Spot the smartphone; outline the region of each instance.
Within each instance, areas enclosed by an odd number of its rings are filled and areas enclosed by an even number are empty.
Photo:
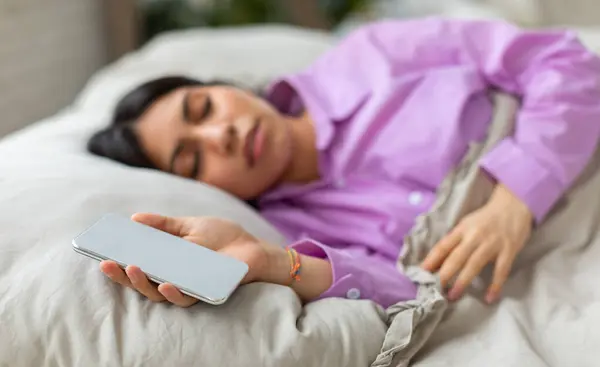
[[[248,271],[248,266],[243,262],[170,234],[132,220],[117,214],[107,214],[72,240],[72,246],[75,251],[98,261],[107,260],[115,261],[122,269],[131,264],[137,266],[155,283],[171,283],[183,293],[204,302],[214,305],[224,304],[238,286]]]

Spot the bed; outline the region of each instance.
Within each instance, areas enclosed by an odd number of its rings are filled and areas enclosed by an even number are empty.
[[[419,298],[384,309],[364,300],[326,299],[303,306],[288,288],[264,284],[243,285],[224,306],[197,305],[189,309],[152,303],[130,290],[112,284],[98,272],[97,263],[72,252],[71,239],[107,211],[128,215],[139,210],[175,215],[216,215],[240,222],[250,233],[281,245],[284,238],[250,208],[219,190],[155,171],[128,168],[87,154],[84,143],[91,133],[105,124],[116,100],[131,87],[154,76],[179,73],[206,79],[230,79],[251,87],[260,87],[277,75],[304,67],[336,41],[331,35],[281,26],[265,26],[217,30],[192,30],[166,34],[97,73],[73,103],[64,110],[0,141],[0,356],[0,366],[21,367],[82,366],[278,366],[295,367],[342,366],[346,367],[437,366],[597,366],[600,317],[600,239],[597,232],[600,221],[600,154],[596,156],[573,189],[535,236],[517,263],[500,304],[487,307],[481,300],[479,282],[460,303],[449,305],[440,293],[436,277],[414,266],[439,235],[490,193],[471,163],[487,146],[475,146],[471,156],[446,179],[433,210],[422,217],[406,239],[406,250],[397,262],[419,285]]]

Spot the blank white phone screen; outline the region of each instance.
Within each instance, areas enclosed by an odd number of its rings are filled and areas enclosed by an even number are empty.
[[[185,293],[209,303],[218,304],[225,302],[249,270],[245,263],[154,228],[141,224],[117,214],[109,214],[104,216],[97,222],[73,240],[73,247],[77,251],[100,260],[105,259],[113,260],[122,266],[136,265],[152,279],[160,283],[169,282]]]

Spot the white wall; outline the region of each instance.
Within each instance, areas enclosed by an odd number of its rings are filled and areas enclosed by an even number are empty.
[[[106,62],[107,54],[103,31],[103,0],[0,0],[0,136],[55,113],[70,102],[92,73]]]
[[[595,26],[600,28],[600,0],[375,0],[375,16],[396,17],[405,17],[435,14],[442,14],[450,16],[485,17],[502,17],[526,26],[540,26],[569,25],[590,27]]]
[[[526,12],[533,13],[537,13],[536,19],[540,24],[545,26],[566,25],[570,25],[582,27],[596,27],[600,26],[600,0],[478,0],[485,3],[489,3],[499,8],[505,9],[516,16],[520,13]]]

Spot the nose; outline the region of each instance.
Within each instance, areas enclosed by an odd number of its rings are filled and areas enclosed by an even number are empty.
[[[219,123],[217,124],[205,124],[194,127],[193,135],[195,135],[196,140],[199,140],[205,149],[210,149],[220,154],[225,155],[231,153],[233,140],[235,133],[235,129],[233,125],[229,123]]]

